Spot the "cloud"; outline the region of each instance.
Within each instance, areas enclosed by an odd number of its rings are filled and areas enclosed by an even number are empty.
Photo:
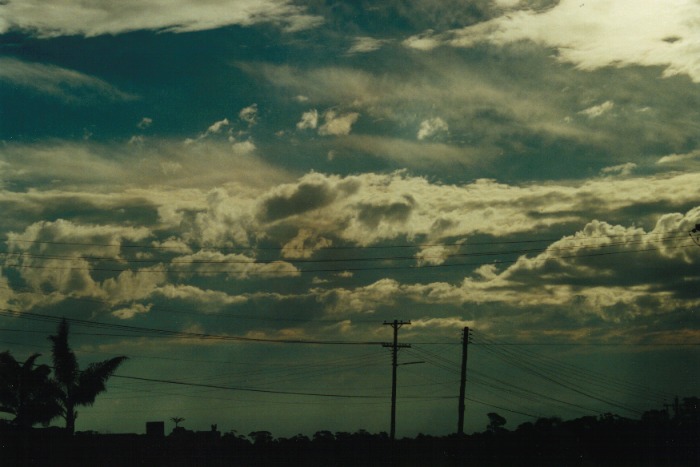
[[[201,250],[193,254],[180,256],[171,261],[170,266],[172,271],[183,277],[195,274],[208,276],[215,275],[225,275],[236,279],[265,278],[295,277],[299,275],[299,271],[293,264],[282,261],[257,262],[255,258],[240,254],[224,254],[218,251]]]
[[[122,260],[121,251],[121,243],[142,241],[152,235],[152,231],[145,227],[137,228],[106,224],[100,225],[81,224],[59,219],[55,221],[41,221],[32,223],[22,232],[7,232],[8,249],[20,255],[11,257],[11,261],[15,267],[19,267],[20,275],[30,289],[34,291],[52,291],[75,296],[90,296],[109,299],[118,302],[123,300],[123,296],[112,292],[125,289],[123,279],[107,279],[103,285],[92,274],[94,258],[99,258],[114,268]],[[159,275],[155,274],[148,281],[138,280],[137,287],[143,287]],[[124,296],[131,299],[139,297],[130,292]]]
[[[167,284],[154,290],[154,295],[159,295],[169,300],[179,300],[204,305],[203,312],[216,312],[229,305],[239,305],[248,302],[249,297],[240,295],[230,295],[222,291],[207,289],[202,289],[196,286],[180,284]]]
[[[134,318],[136,315],[148,313],[152,306],[152,304],[146,305],[136,303],[126,308],[121,308],[112,312],[112,315],[120,319],[125,320]]]
[[[300,120],[296,125],[297,129],[303,130],[306,129],[316,129],[318,125],[318,111],[314,109],[308,111],[303,113]]]
[[[479,327],[479,331],[485,331],[484,327],[477,326],[476,321],[470,320],[465,320],[459,317],[443,317],[441,318],[426,318],[411,320],[411,329],[418,328],[456,328],[461,329],[465,327],[469,327],[473,329]]]
[[[662,165],[670,165],[682,163],[689,162],[697,161],[700,157],[700,150],[699,150],[688,153],[682,154],[672,154],[661,157],[657,162],[657,164]]]
[[[489,147],[475,148],[453,146],[442,142],[406,140],[401,138],[357,134],[359,135],[350,135],[337,142],[334,154],[337,154],[339,149],[345,149],[353,153],[359,152],[395,162],[402,167],[424,170],[433,170],[437,168],[441,170],[448,167],[474,167],[484,162],[484,158],[493,158],[497,153],[498,149]]]
[[[478,306],[481,311],[477,320],[465,320],[461,318],[427,317],[417,321],[423,326],[432,327],[445,326],[514,329],[523,324],[532,329],[552,329],[554,316],[561,325],[564,315],[570,325],[580,327],[586,322],[597,329],[610,329],[624,323],[628,326],[651,318],[657,322],[668,321],[675,310],[689,310],[700,304],[699,299],[685,300],[688,286],[684,281],[666,280],[660,272],[665,271],[678,277],[692,273],[694,261],[698,256],[697,248],[673,232],[685,232],[697,218],[700,208],[695,208],[684,215],[672,214],[661,216],[651,231],[594,221],[589,222],[579,232],[552,243],[542,253],[524,254],[511,265],[485,265],[471,277],[465,277],[461,284],[438,282],[403,284],[393,279],[382,279],[368,285],[354,288],[312,289],[329,314],[349,314],[391,309],[404,306],[416,310],[421,308]],[[617,329],[617,337],[633,337],[639,330],[630,328],[627,333]],[[680,242],[686,242],[686,248],[678,248]]]
[[[322,176],[309,175],[298,185],[286,185],[282,186],[264,198],[262,204],[261,209],[262,217],[268,221],[272,221],[299,214],[328,205],[335,199],[336,194],[326,179]]]
[[[42,0],[11,1],[0,4],[0,34],[15,29],[32,32],[40,37],[52,37],[70,35],[96,36],[106,34],[117,34],[139,30],[152,30],[178,33],[207,30],[231,25],[250,26],[261,23],[271,23],[289,32],[317,27],[324,21],[321,17],[307,14],[304,7],[298,6],[287,0],[213,0],[194,4],[188,0],[174,0],[164,3],[157,0],[125,0],[115,3],[109,0],[95,0],[88,5],[79,0],[55,0],[48,9]]]
[[[592,0],[584,2],[576,0],[563,0],[551,8],[540,11],[525,9],[518,11],[509,11],[506,15],[474,25],[444,33],[425,32],[407,39],[404,44],[409,47],[421,50],[430,50],[442,45],[458,47],[471,47],[484,42],[503,45],[524,40],[529,40],[547,47],[556,47],[559,60],[573,63],[581,69],[592,70],[610,66],[631,66],[638,65],[663,67],[665,77],[684,73],[696,82],[700,81],[700,45],[697,40],[697,23],[700,18],[700,5],[691,0],[672,0],[664,2],[649,0],[619,0],[612,2],[604,0]]]
[[[71,192],[93,205],[86,193],[112,193],[113,197],[124,190],[132,190],[121,194],[126,197],[135,197],[136,192],[143,190],[157,197],[171,197],[166,192],[171,189],[183,189],[198,187],[209,190],[214,186],[236,183],[242,186],[267,185],[273,180],[277,183],[290,180],[290,176],[283,169],[275,168],[257,156],[255,145],[247,141],[232,144],[223,140],[208,138],[185,145],[178,141],[150,138],[137,145],[63,141],[29,144],[9,143],[0,147],[0,171],[5,182],[24,187],[43,187],[42,192],[56,190]],[[164,168],[169,177],[163,177]],[[29,198],[39,195],[36,191]]]
[[[411,54],[404,59],[413,63],[409,70],[420,69],[422,73],[411,72],[398,73],[394,70],[380,70],[375,73],[357,68],[327,67],[305,69],[267,64],[238,63],[239,67],[256,78],[266,80],[289,93],[309,96],[310,101],[322,105],[340,105],[345,109],[352,109],[375,120],[386,121],[400,128],[421,126],[421,120],[416,120],[416,115],[422,115],[430,109],[438,108],[442,122],[450,122],[449,128],[455,154],[469,152],[482,159],[504,151],[496,146],[501,144],[505,134],[518,135],[527,130],[538,138],[560,138],[590,144],[609,139],[605,131],[588,129],[580,122],[568,122],[564,119],[569,115],[571,103],[552,98],[552,93],[546,90],[541,81],[527,83],[527,92],[523,92],[523,85],[513,80],[506,81],[490,72],[489,68],[473,67],[460,60],[449,60],[427,55]],[[428,119],[424,132],[445,128],[439,121]],[[388,150],[401,138],[384,136]],[[337,111],[331,110],[331,116],[337,117]],[[403,157],[404,161],[414,160],[412,157]],[[382,139],[372,135],[378,142]]]
[[[614,166],[602,168],[601,172],[604,175],[614,175],[627,176],[631,174],[637,167],[636,163],[629,162],[629,163],[622,164]]]
[[[229,119],[225,118],[221,120],[213,123],[213,124],[209,126],[203,136],[207,136],[213,134],[217,134],[221,132],[222,128],[230,125]]]
[[[324,119],[325,123],[318,129],[318,133],[323,136],[338,136],[350,134],[353,125],[359,117],[359,113],[355,112],[351,112],[343,114],[339,114],[333,110],[328,110],[324,115]]]
[[[153,122],[152,118],[147,117],[143,117],[139,123],[137,125],[138,128],[143,130],[151,126]]]
[[[417,135],[418,140],[423,140],[427,138],[430,138],[442,133],[446,133],[450,130],[447,124],[441,117],[435,117],[430,119],[422,121]]]
[[[311,258],[315,252],[324,248],[330,247],[333,244],[331,240],[321,237],[316,237],[313,232],[302,228],[297,235],[283,246],[281,254],[284,258]]]
[[[249,106],[242,109],[239,113],[239,118],[243,121],[247,123],[249,127],[254,126],[257,122],[258,113],[258,109],[257,104],[253,104]]]
[[[81,73],[77,71],[53,65],[22,61],[14,58],[0,57],[0,81],[5,81],[18,86],[55,97],[72,104],[86,104],[105,99],[112,100],[134,100],[136,96],[122,91],[98,78]],[[0,9],[4,6],[0,5]]]
[[[348,54],[370,53],[380,49],[387,41],[364,36],[354,38],[354,42],[352,46],[348,49]]]
[[[602,104],[590,107],[579,112],[581,114],[586,116],[591,119],[599,117],[605,113],[609,112],[614,107],[614,103],[610,101],[607,101]]]

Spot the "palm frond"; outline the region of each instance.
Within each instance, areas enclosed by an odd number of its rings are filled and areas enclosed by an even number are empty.
[[[75,379],[78,371],[77,359],[68,344],[68,340],[69,324],[64,317],[58,327],[57,334],[48,337],[52,342],[52,353],[55,377],[58,382],[66,386],[70,385]]]
[[[120,356],[105,361],[90,364],[79,376],[73,395],[76,405],[91,405],[94,403],[96,396],[106,390],[105,383],[109,378],[128,357],[124,356]]]

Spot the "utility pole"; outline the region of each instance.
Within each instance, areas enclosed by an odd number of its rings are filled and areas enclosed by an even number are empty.
[[[467,350],[470,337],[470,332],[469,327],[464,327],[462,339],[462,350],[461,371],[460,388],[458,414],[458,424],[457,435],[464,435],[464,424],[465,402],[466,377],[467,373]]]
[[[381,345],[392,349],[392,387],[391,414],[390,437],[393,441],[395,438],[395,428],[396,406],[397,373],[398,359],[398,348],[410,348],[410,344],[398,344],[398,329],[404,325],[411,325],[410,321],[403,321],[393,320],[393,322],[384,321],[383,325],[390,325],[393,329],[393,343],[385,343]]]

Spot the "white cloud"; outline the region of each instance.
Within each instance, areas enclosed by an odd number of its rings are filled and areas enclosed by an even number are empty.
[[[227,275],[236,279],[259,278],[268,278],[293,277],[298,276],[299,272],[295,266],[285,261],[257,262],[255,258],[239,254],[226,254],[216,251],[201,250],[193,254],[181,256],[171,261],[170,266],[171,270],[183,276],[187,276],[192,273],[204,275]]]
[[[348,54],[369,53],[380,49],[387,41],[373,38],[371,37],[364,36],[360,37],[356,37],[353,44],[348,51]]]
[[[146,305],[136,303],[126,308],[121,308],[116,310],[112,312],[112,315],[122,320],[131,319],[137,315],[147,313],[151,310],[152,304]]]
[[[229,119],[225,118],[221,120],[213,123],[213,124],[209,126],[204,135],[207,135],[220,133],[223,127],[229,126],[230,124]]]
[[[12,58],[0,57],[0,81],[6,81],[12,84],[56,97],[71,103],[88,103],[96,99],[128,100],[135,99],[134,95],[122,91],[98,78],[81,73],[77,71],[57,66],[23,61]],[[0,3],[0,9],[4,7]]]
[[[204,313],[218,311],[225,306],[232,305],[237,305],[245,303],[250,299],[246,296],[238,295],[230,295],[222,291],[202,289],[191,285],[176,284],[167,284],[154,290],[154,294],[158,294],[170,300],[180,300],[197,303],[205,305],[202,309]]]
[[[304,7],[294,5],[290,0],[212,0],[205,2],[193,2],[189,0],[171,0],[167,2],[156,0],[123,0],[116,2],[109,0],[94,0],[88,3],[80,0],[52,0],[49,8],[43,0],[23,0],[0,3],[0,34],[15,28],[30,31],[41,37],[52,37],[66,35],[95,36],[105,34],[116,34],[139,30],[153,30],[173,32],[187,32],[213,29],[230,25],[248,26],[260,23],[272,23],[289,32],[317,27],[323,22],[322,18],[307,14]]]
[[[541,12],[528,9],[513,11],[495,19],[464,28],[441,34],[435,34],[429,31],[420,35],[411,37],[404,42],[406,46],[423,50],[429,50],[441,45],[449,45],[457,47],[471,47],[480,42],[489,42],[499,45],[528,40],[557,49],[560,60],[575,63],[580,69],[591,70],[609,66],[628,66],[633,65],[660,66],[665,68],[664,75],[686,74],[696,82],[700,81],[700,44],[697,25],[700,20],[700,4],[692,0],[670,0],[666,1],[646,0],[563,0],[556,5]]]
[[[589,119],[593,119],[599,117],[605,113],[609,112],[614,107],[614,103],[610,101],[607,101],[602,104],[590,107],[579,112],[579,114],[586,115]]]
[[[420,140],[433,137],[437,135],[446,133],[450,130],[447,124],[441,117],[433,117],[435,118],[428,119],[421,122],[420,127],[417,134],[417,138]]]
[[[689,161],[694,161],[700,158],[700,151],[693,151],[693,152],[681,154],[672,154],[665,156],[661,157],[657,162],[658,165],[668,164],[668,165],[681,163]]]
[[[258,110],[257,104],[253,104],[249,106],[242,109],[239,113],[239,118],[250,126],[257,124]]]
[[[336,136],[346,135],[350,134],[353,125],[359,117],[359,113],[355,112],[351,112],[343,114],[339,114],[333,110],[329,110],[324,115],[324,119],[325,123],[318,129],[318,134],[325,136],[329,135]]]
[[[416,255],[417,263],[419,266],[424,265],[436,265],[443,264],[450,254],[457,250],[453,248],[447,247],[440,245],[432,245],[428,246],[422,247]]]
[[[454,328],[461,329],[465,327],[476,328],[477,326],[476,321],[470,320],[465,320],[460,317],[450,317],[432,318],[428,317],[414,320],[411,320],[411,329],[416,328],[430,328],[434,327],[441,328]],[[478,328],[483,331],[485,328],[481,326]]]
[[[630,162],[627,163],[608,167],[601,169],[601,173],[604,175],[613,175],[628,176],[637,168],[637,164]]]
[[[303,113],[300,120],[296,125],[297,129],[303,130],[306,129],[316,129],[318,125],[318,112],[316,109],[312,109]]]

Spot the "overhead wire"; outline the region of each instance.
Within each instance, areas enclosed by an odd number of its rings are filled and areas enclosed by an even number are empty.
[[[268,276],[326,272],[348,272],[382,270],[405,270],[428,269],[489,264],[482,262],[450,262],[446,261],[439,264],[393,265],[385,265],[370,267],[310,268],[297,268],[290,270],[263,269],[255,271],[185,269],[175,269],[164,266],[156,269],[137,269],[141,273],[178,273],[207,275],[212,274],[238,274]],[[671,239],[688,239],[684,236],[674,235],[651,241],[636,240],[613,243],[594,244],[581,246],[577,245],[556,248],[526,249],[507,251],[460,253],[452,253],[440,256],[441,259],[493,256],[506,256],[520,254],[548,252],[552,253],[571,250],[598,250],[616,246],[624,246],[645,243],[656,243]],[[417,260],[415,256],[392,256],[387,257],[369,258],[300,259],[248,260],[224,261],[202,260],[201,264],[238,264],[258,266],[275,265],[292,265],[296,263],[332,263],[373,261],[386,262],[400,260]],[[598,251],[587,253],[569,255],[563,254],[552,254],[546,259],[567,259],[625,254],[694,247],[696,245],[692,241],[685,245],[666,246],[610,251]],[[74,270],[87,270],[99,272],[121,272],[132,269],[121,267],[50,266],[31,264],[6,265],[6,266],[21,269]],[[520,259],[501,259],[496,264],[516,263]],[[143,260],[129,260],[121,258],[109,260],[127,264],[131,261],[145,261]],[[66,261],[87,260],[83,257],[74,257]],[[187,261],[182,264],[200,264],[193,261]]]
[[[527,360],[520,358],[515,354],[506,348],[492,348],[484,345],[484,349],[503,361],[520,369],[526,373],[540,378],[553,384],[564,388],[570,391],[613,407],[620,408],[624,410],[638,415],[642,412],[610,397],[599,395],[589,390],[585,390],[577,384],[558,374],[553,374],[544,369],[540,366],[536,366]]]

